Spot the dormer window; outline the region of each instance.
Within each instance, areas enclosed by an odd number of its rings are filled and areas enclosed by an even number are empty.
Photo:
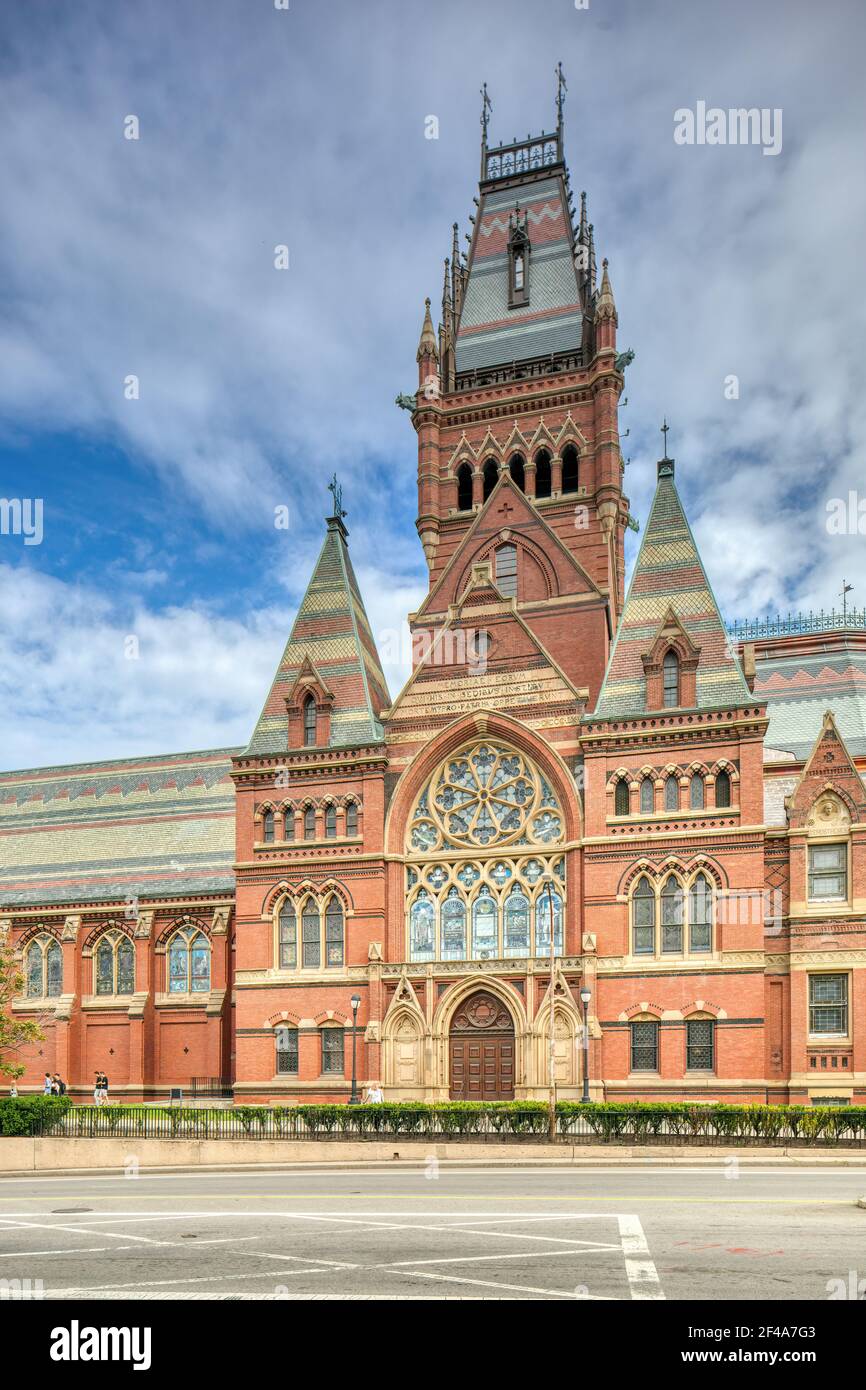
[[[315,698],[311,695],[304,701],[303,714],[304,746],[311,747],[316,746],[317,716]]]
[[[665,655],[663,666],[663,705],[667,708],[676,708],[680,703],[679,693],[680,683],[680,663],[676,652],[671,649]]]
[[[509,291],[509,307],[518,307],[529,303],[529,268],[530,246],[527,231],[526,216],[516,208],[509,218],[508,261]]]

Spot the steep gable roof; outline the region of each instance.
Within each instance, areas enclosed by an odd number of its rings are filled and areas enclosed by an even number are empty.
[[[562,173],[552,172],[517,186],[482,188],[456,340],[456,370],[464,372],[581,348],[583,311],[574,260],[574,238]],[[509,218],[517,205],[530,241],[529,301],[525,304],[509,308],[508,250]]]
[[[696,708],[713,708],[728,704],[741,705],[755,702],[733,652],[713,593],[674,483],[672,459],[660,462],[658,484],[593,718],[618,718],[646,713],[646,682],[642,658],[654,642],[670,609],[700,656],[696,676]]]
[[[287,700],[307,659],[334,696],[331,720],[330,747],[343,747],[382,741],[383,733],[378,714],[390,701],[387,685],[346,543],[346,531],[339,517],[330,517],[325,539],[265,704],[244,756],[265,755],[287,750]]]

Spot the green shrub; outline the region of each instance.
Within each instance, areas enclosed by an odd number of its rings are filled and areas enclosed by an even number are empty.
[[[70,1110],[72,1104],[69,1096],[49,1096],[37,1095],[33,1096],[0,1099],[0,1136],[14,1137],[19,1136],[25,1137],[41,1133],[45,1126],[58,1120]]]

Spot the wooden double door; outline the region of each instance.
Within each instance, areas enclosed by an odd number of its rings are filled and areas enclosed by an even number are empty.
[[[452,1020],[449,1043],[450,1079],[450,1099],[481,1101],[509,1100],[514,1098],[515,1048],[514,1022],[506,1007],[493,995],[482,989],[473,994],[459,1007]]]

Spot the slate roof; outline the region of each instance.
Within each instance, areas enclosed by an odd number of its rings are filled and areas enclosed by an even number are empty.
[[[836,645],[832,652],[756,657],[755,696],[767,701],[769,722],[766,745],[790,752],[796,760],[805,760],[812,750],[825,710],[831,709],[842,737],[853,757],[866,755],[866,649],[852,642],[850,647]]]
[[[231,759],[239,749],[220,750],[0,773],[0,908],[35,904],[123,901],[131,897],[158,899],[234,891],[235,795],[230,775]]]
[[[658,484],[598,701],[592,718],[612,719],[646,713],[646,684],[641,657],[652,646],[670,606],[693,643],[701,649],[696,682],[696,708],[713,708],[728,704],[754,704],[756,698],[750,692],[729,643],[722,619],[674,482],[672,460],[659,465]]]
[[[337,518],[330,518],[324,543],[261,714],[244,755],[251,756],[282,752],[287,748],[287,702],[306,655],[335,697],[331,715],[330,747],[345,747],[382,741],[384,736],[378,713],[391,702],[366,611],[348,551],[345,528]]]
[[[482,191],[469,267],[469,273],[456,340],[456,371],[463,372],[580,348],[582,337],[582,309],[573,257],[571,223],[561,174],[521,186]],[[509,309],[507,248],[509,217],[517,202],[526,219],[530,243],[529,304]]]

